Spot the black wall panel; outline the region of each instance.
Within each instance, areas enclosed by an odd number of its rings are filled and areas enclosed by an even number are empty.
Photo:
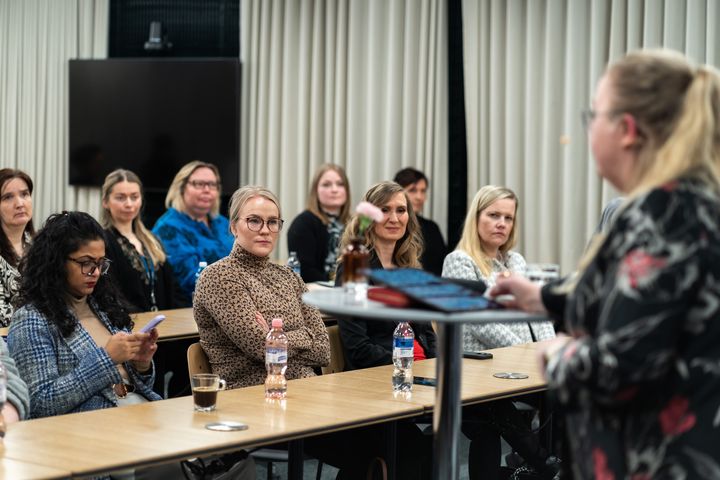
[[[110,23],[109,57],[173,56],[178,57],[239,57],[240,30],[239,0],[111,0]],[[148,40],[150,25],[154,21],[160,21],[168,39],[173,45],[171,50],[163,52],[149,52],[144,49],[144,44]]]

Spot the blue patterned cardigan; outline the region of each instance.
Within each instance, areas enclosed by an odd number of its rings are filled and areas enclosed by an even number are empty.
[[[14,313],[8,336],[9,351],[30,391],[31,405],[29,418],[35,418],[115,407],[118,401],[110,385],[122,382],[119,371],[105,350],[97,346],[89,334],[79,323],[72,334],[65,339],[56,325],[51,323],[32,305],[25,305]],[[153,366],[148,374],[139,374],[129,361],[123,364],[136,388],[135,392],[149,400],[158,400],[162,398],[152,390],[155,375]],[[121,330],[111,325],[106,314],[98,309],[97,304],[89,297],[90,307],[113,335]]]

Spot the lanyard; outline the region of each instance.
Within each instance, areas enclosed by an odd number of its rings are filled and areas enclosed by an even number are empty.
[[[152,261],[145,255],[140,255],[146,275],[149,281],[151,306],[151,311],[158,311],[158,309],[155,294],[155,287],[156,273]]]

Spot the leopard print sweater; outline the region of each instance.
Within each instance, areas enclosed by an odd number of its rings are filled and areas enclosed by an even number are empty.
[[[230,255],[207,267],[203,272],[196,286],[194,301],[194,315],[198,326],[201,344],[209,358],[213,372],[218,374],[228,382],[228,389],[263,384],[266,374],[264,359],[266,329],[256,322],[255,313],[260,312],[268,323],[274,318],[283,318],[284,330],[289,339],[287,378],[291,379],[314,376],[313,367],[328,365],[330,357],[330,348],[327,332],[318,310],[303,303],[300,297],[307,289],[301,279],[286,266],[274,264],[266,257],[259,257],[249,253],[236,243]]]

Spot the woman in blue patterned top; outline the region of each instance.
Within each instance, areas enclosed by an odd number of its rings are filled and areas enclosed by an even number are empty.
[[[195,285],[195,276],[200,262],[212,263],[227,256],[232,248],[234,240],[230,232],[228,219],[219,213],[221,186],[219,172],[215,165],[199,161],[193,161],[182,167],[176,175],[169,189],[165,202],[168,209],[157,221],[152,232],[162,241],[174,274],[184,295],[184,301],[190,302]]]

